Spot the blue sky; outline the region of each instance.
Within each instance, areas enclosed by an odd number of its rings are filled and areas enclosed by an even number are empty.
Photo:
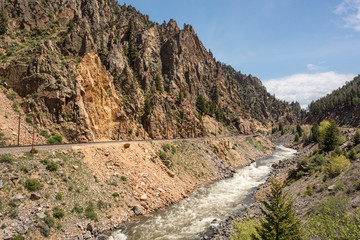
[[[120,4],[127,4],[135,7],[144,14],[149,15],[150,20],[161,23],[172,18],[176,20],[180,28],[186,23],[192,25],[207,49],[211,50],[217,60],[233,66],[237,71],[259,77],[270,92],[275,94],[279,98],[290,101],[298,100],[304,108],[310,101],[323,96],[342,85],[360,73],[360,0],[254,0],[250,1],[236,0],[217,1],[213,0],[184,0],[180,1],[164,0],[119,0]]]

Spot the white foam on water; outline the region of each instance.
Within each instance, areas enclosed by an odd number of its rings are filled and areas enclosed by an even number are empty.
[[[193,239],[199,234],[205,231],[212,223],[214,219],[223,219],[228,216],[246,206],[245,200],[250,197],[255,187],[265,182],[271,170],[271,165],[285,158],[293,157],[296,151],[279,145],[279,149],[274,152],[273,156],[263,159],[248,166],[237,170],[233,177],[200,188],[184,200],[168,208],[164,211],[158,212],[134,224],[129,225],[126,230],[114,232],[109,240],[178,240]]]

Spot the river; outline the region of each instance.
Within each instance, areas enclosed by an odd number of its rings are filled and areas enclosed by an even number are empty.
[[[232,178],[225,179],[203,187],[199,188],[187,198],[161,211],[159,211],[133,223],[127,225],[124,230],[120,230],[112,234],[109,240],[193,240],[200,239],[199,235],[204,232],[213,224],[219,223],[213,219],[222,220],[231,215],[246,207],[253,201],[252,194],[257,186],[265,182],[271,170],[272,164],[287,158],[293,157],[296,152],[295,150],[279,145],[272,156],[261,159],[248,166],[238,169]]]

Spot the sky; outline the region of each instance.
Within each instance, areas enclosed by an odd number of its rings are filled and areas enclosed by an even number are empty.
[[[275,94],[277,98],[289,101],[298,101],[304,109],[311,101],[319,98],[344,85],[346,81],[350,81],[360,73],[360,0],[231,0],[221,1],[217,0],[119,0],[120,4],[131,5],[144,14],[149,15],[150,20],[160,23],[167,22],[171,19],[175,19],[181,29],[185,23],[192,25],[205,47],[211,51],[217,60],[232,66],[243,74],[250,74],[259,78],[264,84],[270,93]]]

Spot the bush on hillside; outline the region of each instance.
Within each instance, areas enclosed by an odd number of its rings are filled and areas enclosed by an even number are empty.
[[[346,156],[341,155],[341,156],[334,157],[330,159],[329,163],[327,164],[325,169],[327,174],[330,178],[333,178],[339,175],[340,175],[341,172],[348,168],[351,164],[350,160],[345,157]]]
[[[41,185],[40,186],[40,181],[37,179],[27,179],[25,182],[25,187],[28,191],[33,192],[39,190]]]

